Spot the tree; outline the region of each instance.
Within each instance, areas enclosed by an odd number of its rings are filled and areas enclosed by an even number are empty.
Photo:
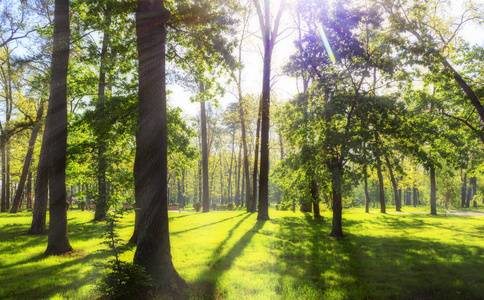
[[[167,124],[166,101],[165,64],[166,25],[170,17],[170,13],[166,8],[163,0],[150,1],[146,0],[138,0],[138,8],[136,14],[136,32],[138,49],[139,71],[139,119],[138,132],[136,138],[136,154],[134,171],[135,179],[135,197],[141,208],[141,217],[144,226],[140,226],[137,247],[134,257],[134,263],[144,267],[146,271],[153,279],[159,290],[165,293],[172,293],[185,283],[176,271],[172,263],[169,234],[167,206],[168,202],[167,195]]]
[[[271,15],[270,0],[264,0],[264,12],[258,0],[253,0],[257,13],[264,46],[263,71],[261,103],[261,136],[260,143],[261,147],[260,158],[259,196],[258,215],[257,220],[268,220],[269,216],[268,212],[269,202],[269,142],[270,116],[271,62],[273,49],[278,35],[279,26],[282,14],[285,7],[285,0],[281,1],[273,27],[271,25],[270,15]]]
[[[41,102],[37,111],[36,123],[32,131],[27,153],[25,157],[25,160],[20,180],[18,184],[14,199],[10,213],[17,213],[20,207],[21,200],[24,194],[24,190],[26,181],[29,174],[30,167],[34,150],[34,146],[37,138],[37,135],[40,130],[42,126],[42,120],[44,108],[44,104]]]
[[[69,242],[67,230],[67,221],[66,184],[66,160],[67,138],[67,78],[69,55],[70,34],[69,23],[69,0],[55,0],[54,25],[52,65],[49,103],[47,131],[50,130],[49,139],[50,148],[49,155],[49,179],[50,201],[50,216],[48,242],[47,248],[44,254],[51,255],[57,255],[71,251],[72,248]]]

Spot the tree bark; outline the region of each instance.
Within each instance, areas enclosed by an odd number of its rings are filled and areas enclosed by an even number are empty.
[[[368,190],[367,169],[365,164],[364,169],[364,183],[365,201],[365,212],[368,213],[369,213],[370,198],[369,195]]]
[[[256,123],[256,134],[254,152],[254,163],[252,183],[252,201],[248,207],[248,211],[250,208],[250,212],[256,212],[257,208],[257,193],[258,177],[259,155],[260,137],[261,115],[262,103],[262,99],[261,99],[259,104],[258,117]]]
[[[44,109],[42,102],[37,110],[36,123],[32,131],[31,137],[30,137],[28,150],[25,159],[19,183],[18,184],[13,203],[11,208],[10,213],[16,213],[19,211],[27,177],[29,173],[31,163],[34,150],[34,146],[37,138],[38,133],[42,126],[42,117]]]
[[[40,156],[37,169],[35,189],[34,191],[35,199],[32,222],[28,234],[35,235],[41,235],[46,233],[46,216],[48,197],[49,164],[50,142],[50,138],[49,136],[50,132],[47,125],[51,116],[47,113],[41,147]]]
[[[140,227],[136,251],[134,257],[134,263],[144,267],[146,271],[153,279],[159,291],[169,294],[175,293],[184,283],[173,266],[170,246],[167,204],[167,173],[168,169],[167,162],[167,123],[166,100],[165,65],[166,24],[171,14],[164,6],[164,0],[138,0],[138,9],[136,15],[136,27],[139,67],[139,117],[134,174],[135,184],[135,196],[141,208],[140,212],[143,223]],[[140,298],[146,298],[147,291],[140,291]]]
[[[105,138],[107,127],[106,121],[103,119],[99,119],[96,125],[96,137],[98,149],[97,173],[98,187],[98,191],[94,221],[98,221],[104,218],[109,208],[108,194],[106,182],[107,163],[106,158],[106,144],[107,142]],[[100,71],[98,89],[98,98],[96,108],[99,112],[104,112],[106,82],[107,60],[107,56],[108,46],[110,39],[109,29],[111,21],[109,3],[104,13],[106,19],[105,24],[103,40],[101,50],[101,56]]]
[[[27,182],[26,191],[27,197],[27,201],[26,205],[27,209],[31,209],[32,207],[32,193],[31,195],[32,189],[32,171],[29,171]]]
[[[49,105],[48,112],[51,116],[47,125],[50,131],[49,176],[50,202],[50,215],[48,243],[45,255],[58,255],[68,252],[72,250],[68,237],[67,220],[66,185],[65,186],[66,166],[67,132],[67,76],[69,56],[70,31],[69,24],[69,0],[55,0],[54,25],[52,66]]]
[[[437,215],[436,206],[436,184],[435,171],[435,167],[436,166],[432,165],[430,167],[430,198],[431,214],[433,215]]]
[[[378,157],[377,159],[377,173],[379,181],[379,193],[380,207],[381,213],[386,213],[385,197],[384,190],[384,184],[381,165],[381,164]]]
[[[2,176],[2,180],[1,201],[1,212],[6,212],[7,210],[7,206],[6,189],[7,185],[6,176],[6,146],[5,148],[6,143],[4,135],[2,134],[0,142],[0,148],[2,159],[1,157],[2,163],[1,161]]]
[[[236,190],[235,201],[235,205],[236,207],[240,206],[240,185],[241,167],[241,161],[242,153],[241,148],[242,150],[242,146],[240,143],[239,147],[239,151],[238,160],[236,168],[237,175]]]
[[[396,211],[401,211],[401,200],[399,196],[398,189],[398,187],[395,176],[394,176],[390,161],[388,157],[388,156],[385,155],[385,158],[389,172],[393,188],[395,200],[396,207]]]
[[[315,218],[319,218],[321,217],[320,213],[320,209],[319,205],[320,201],[319,196],[319,191],[317,183],[315,179],[313,178],[311,181],[311,189],[310,189],[312,201],[313,209],[313,213]]]
[[[342,195],[343,167],[340,163],[337,163],[329,165],[329,169],[331,174],[332,194],[333,202],[333,213],[332,228],[330,236],[337,238],[343,238],[342,223]]]
[[[203,209],[202,212],[210,212],[209,185],[209,178],[208,161],[209,157],[208,153],[207,130],[207,125],[205,107],[205,102],[201,100],[200,104],[201,108],[201,127],[202,149],[202,168],[203,178],[202,182],[203,186],[202,193],[202,205]],[[200,82],[200,93],[204,93],[204,86],[202,82]]]

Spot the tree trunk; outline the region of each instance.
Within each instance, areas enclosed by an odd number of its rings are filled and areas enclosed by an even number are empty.
[[[0,148],[2,158],[1,159],[2,178],[1,203],[1,212],[6,212],[7,210],[7,206],[6,189],[7,185],[6,176],[6,143],[5,138],[2,134],[0,142],[1,143]]]
[[[207,130],[205,106],[205,101],[200,101],[201,109],[201,127],[202,135],[201,133],[202,143],[202,164],[203,178],[202,182],[203,186],[202,194],[203,192],[202,200],[203,212],[210,212],[209,185],[209,181],[208,158],[209,160],[208,153],[207,134]],[[200,82],[200,93],[204,93],[204,86],[202,82]]]
[[[386,213],[385,197],[384,190],[384,184],[382,172],[381,164],[378,158],[377,159],[377,172],[379,183],[379,193],[380,207],[381,213]]]
[[[271,37],[270,26],[270,13],[269,0],[265,0],[265,23],[263,35],[264,45],[263,79],[261,106],[261,118],[260,159],[259,193],[258,215],[257,220],[269,220],[268,208],[269,206],[269,184],[269,142],[270,120],[270,95],[271,87],[270,83],[271,79],[271,68],[272,50],[277,34]],[[278,25],[276,20],[275,28]]]
[[[257,197],[258,199],[257,193],[258,177],[259,155],[260,137],[261,115],[262,103],[262,99],[260,99],[259,106],[258,117],[256,123],[256,131],[254,158],[254,163],[252,183],[252,202],[250,205],[250,212],[256,212],[257,208]]]
[[[364,183],[365,201],[365,212],[368,213],[369,213],[370,198],[369,195],[368,190],[367,169],[365,164],[364,169]]]
[[[433,215],[437,215],[436,206],[436,184],[435,171],[435,167],[436,166],[432,165],[430,167],[430,198],[431,214]]]
[[[242,150],[241,152],[242,146],[240,143],[239,147],[239,151],[238,160],[236,168],[237,176],[236,175],[237,180],[236,185],[235,206],[237,207],[240,206],[240,185],[241,167],[241,156]]]
[[[315,218],[319,218],[321,217],[320,213],[320,209],[319,204],[320,203],[318,186],[316,180],[313,178],[311,181],[311,191],[310,189],[313,207],[314,216]]]
[[[392,170],[389,158],[385,155],[385,159],[388,167],[391,180],[393,188],[395,200],[396,207],[396,211],[401,211],[401,200],[399,196],[397,183]]]
[[[7,139],[6,144],[6,150],[5,148],[6,154],[6,175],[5,173],[6,179],[6,210],[9,210],[10,208],[10,203],[11,199],[10,198],[11,192],[10,187],[11,189],[10,174],[10,143]]]
[[[25,157],[23,168],[20,179],[11,208],[10,213],[16,213],[20,210],[20,205],[24,190],[26,181],[29,174],[30,167],[34,150],[34,146],[37,138],[38,133],[42,126],[42,117],[44,108],[42,102],[37,110],[36,123],[32,131],[31,137],[29,141],[29,145],[27,153]]]
[[[45,255],[58,255],[71,251],[72,247],[69,243],[67,225],[67,212],[65,176],[66,168],[67,130],[67,77],[69,54],[70,33],[69,22],[69,0],[55,0],[54,25],[52,66],[49,105],[48,114],[50,114],[48,129],[50,132],[49,179],[50,201],[50,215],[48,243]]]
[[[343,238],[342,223],[342,196],[343,166],[337,162],[337,164],[333,164],[329,166],[330,174],[331,172],[332,195],[333,217],[332,224],[332,228],[330,236],[337,238]]]
[[[414,185],[413,190],[413,200],[412,202],[414,207],[416,207],[418,204],[418,190]]]
[[[168,202],[167,195],[167,123],[166,100],[165,65],[166,24],[171,14],[164,6],[164,0],[138,0],[138,9],[136,15],[136,27],[139,67],[139,117],[138,130],[136,138],[136,151],[134,175],[135,183],[135,196],[141,207],[141,218],[143,222],[139,229],[136,251],[134,257],[134,263],[144,267],[146,271],[153,279],[159,291],[170,294],[180,289],[184,282],[173,267],[170,244],[167,206]],[[146,298],[148,291],[140,291],[140,298]]]
[[[96,137],[98,149],[97,173],[98,187],[98,191],[94,221],[98,221],[104,218],[109,208],[108,194],[106,186],[106,175],[107,169],[106,154],[106,144],[107,142],[105,137],[107,129],[107,125],[105,119],[99,119],[96,125]],[[99,80],[98,89],[98,99],[96,107],[96,110],[103,112],[105,103],[106,76],[107,68],[107,51],[110,38],[109,32],[109,28],[111,21],[109,3],[104,13],[106,21],[101,51],[101,59]]]
[[[30,171],[28,175],[26,191],[27,197],[27,203],[26,205],[27,209],[32,209],[32,175],[32,171]]]
[[[230,163],[229,169],[228,188],[228,198],[227,203],[231,202],[233,201],[232,196],[232,171],[234,158],[235,148],[235,131],[233,132],[232,141],[232,147]]]
[[[461,191],[461,207],[464,208],[465,208],[466,200],[467,182],[467,177],[465,172],[464,171],[463,178],[463,179]]]
[[[32,222],[28,234],[35,235],[41,235],[46,233],[46,215],[48,198],[49,164],[50,142],[50,138],[49,136],[50,132],[47,125],[51,116],[47,113],[41,147],[40,156],[37,169],[35,189],[34,191],[35,199]]]

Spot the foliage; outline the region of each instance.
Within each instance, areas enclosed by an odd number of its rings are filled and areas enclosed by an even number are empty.
[[[193,206],[196,212],[199,212],[202,206],[203,205],[199,202],[197,202],[193,204]]]
[[[231,202],[227,204],[227,210],[232,211],[233,210],[235,206],[233,202]]]
[[[118,223],[124,213],[123,209],[107,215],[106,226],[106,231],[103,235],[105,239],[104,243],[113,251],[114,259],[109,261],[104,267],[111,269],[109,273],[103,277],[97,288],[100,299],[132,299],[139,298],[140,290],[148,289],[154,286],[154,283],[150,276],[146,273],[143,267],[132,263],[125,262],[120,260],[120,256],[122,252],[119,244],[121,240],[115,230],[115,224]]]

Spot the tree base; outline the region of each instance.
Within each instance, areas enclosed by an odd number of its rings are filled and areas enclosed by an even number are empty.
[[[46,235],[48,232],[45,228],[43,229],[32,228],[26,233],[29,235]]]
[[[62,247],[54,246],[48,246],[45,252],[44,251],[44,255],[49,256],[56,255],[60,255],[73,251],[73,249],[69,244]]]
[[[338,231],[332,230],[329,236],[337,239],[342,239],[344,236],[342,232],[343,231]]]

